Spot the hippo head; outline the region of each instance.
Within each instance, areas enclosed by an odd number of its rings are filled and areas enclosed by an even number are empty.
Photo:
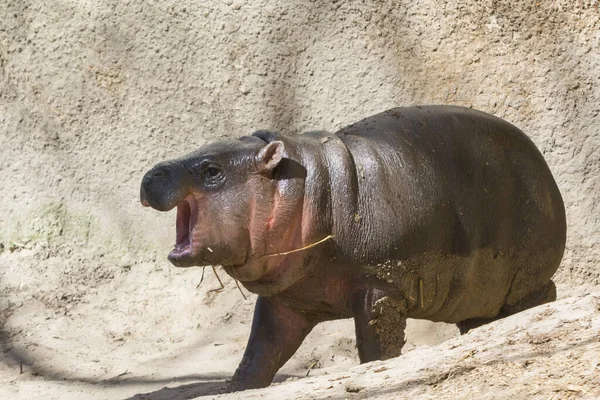
[[[275,264],[268,262],[268,255],[293,248],[296,244],[302,211],[304,184],[302,172],[283,177],[285,169],[289,173],[291,160],[284,158],[286,151],[283,141],[277,140],[268,140],[256,134],[235,140],[222,140],[207,145],[181,158],[160,163],[145,174],[142,181],[140,195],[142,204],[161,211],[177,210],[175,246],[167,258],[177,267],[216,265],[222,265],[229,274],[243,282],[254,281],[266,275]]]

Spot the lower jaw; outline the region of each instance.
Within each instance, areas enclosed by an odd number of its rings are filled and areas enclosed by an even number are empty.
[[[229,271],[239,268],[244,268],[246,264],[246,259],[236,260],[227,259],[220,262],[210,257],[215,255],[213,253],[209,254],[209,257],[202,257],[198,254],[194,254],[191,248],[187,247],[179,251],[175,249],[168,254],[167,259],[175,266],[180,268],[213,266],[222,265],[226,272],[235,277],[236,272],[230,273]]]
[[[253,261],[244,260],[244,264],[234,265],[223,265],[223,268],[228,275],[241,282],[251,282],[259,280],[264,274],[264,270],[265,266],[257,265]]]
[[[250,281],[240,281],[245,288],[251,292],[260,296],[272,296],[282,292],[290,287],[292,285],[289,285],[284,282],[266,282],[260,279]]]
[[[192,256],[191,249],[186,249],[181,250],[177,251],[178,250],[173,250],[168,254],[167,258],[175,267],[185,268],[194,266],[198,266],[197,260]]]

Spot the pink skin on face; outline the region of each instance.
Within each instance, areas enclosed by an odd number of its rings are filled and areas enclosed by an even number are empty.
[[[192,195],[188,195],[177,206],[176,235],[176,241],[175,248],[170,252],[169,257],[178,258],[194,254],[195,244],[197,248],[197,241],[191,239],[194,238],[194,233],[197,229],[198,210],[196,198]]]
[[[271,162],[281,149],[274,151],[275,146],[270,146],[270,152],[262,151],[257,155],[271,158],[257,162],[255,170],[246,170],[244,177],[238,175],[236,179],[243,183],[231,187],[225,191],[201,192],[192,188],[177,206],[176,243],[168,258],[175,264],[182,267],[210,265],[222,265],[227,273],[244,284],[253,292],[262,293],[265,286],[270,292],[275,287],[288,287],[308,272],[303,270],[303,260],[309,252],[305,250],[289,254],[279,255],[300,248],[323,238],[323,233],[313,232],[315,224],[311,217],[310,202],[305,202],[304,180],[281,180],[273,179],[267,167],[272,168]]]

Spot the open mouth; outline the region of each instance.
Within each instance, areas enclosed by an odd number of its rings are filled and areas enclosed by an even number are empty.
[[[189,195],[180,202],[177,206],[176,235],[176,243],[174,249],[170,252],[168,257],[172,262],[185,257],[193,255],[192,236],[193,229],[197,221],[197,207],[195,199],[192,195]]]

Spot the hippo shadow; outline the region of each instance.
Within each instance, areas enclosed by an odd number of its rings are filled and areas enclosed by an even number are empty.
[[[164,387],[153,392],[145,393],[140,393],[126,399],[124,400],[188,400],[203,396],[217,395],[225,392],[226,385],[226,381],[211,381],[209,382],[197,382],[174,387]]]
[[[221,377],[215,377],[213,380],[200,382],[196,382],[174,387],[164,387],[153,392],[143,393],[138,393],[123,400],[188,400],[203,396],[219,395],[224,393],[229,379],[226,380]],[[283,382],[290,378],[300,378],[300,376],[284,374],[277,374],[273,381],[274,383],[279,382]]]

